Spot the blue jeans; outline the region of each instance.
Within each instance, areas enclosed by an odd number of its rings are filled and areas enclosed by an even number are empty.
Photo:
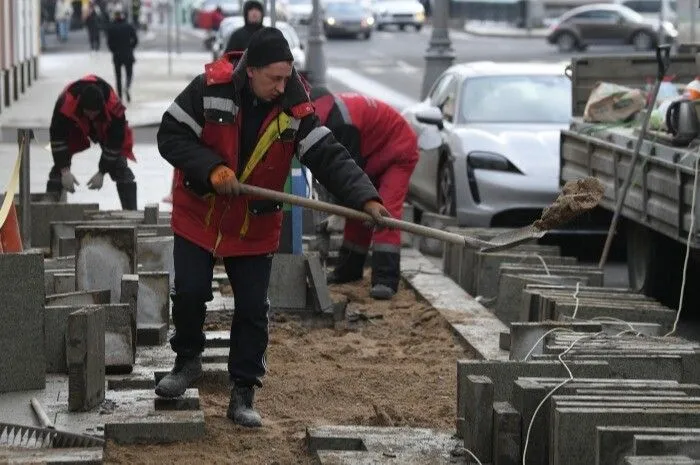
[[[68,36],[69,20],[59,20],[56,25],[57,29],[57,34],[60,40],[64,42],[67,40]]]

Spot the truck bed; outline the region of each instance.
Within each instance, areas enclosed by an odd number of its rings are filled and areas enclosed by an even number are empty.
[[[685,244],[691,223],[691,207],[696,158],[700,155],[699,148],[700,140],[686,148],[678,148],[650,136],[645,138],[631,184],[621,214],[625,218],[648,227],[675,240]],[[581,118],[575,117],[569,129],[561,132],[560,143],[561,153],[560,178],[562,183],[588,176],[596,176],[607,188],[601,206],[610,211],[614,211],[617,199],[630,165],[637,138],[638,129],[583,122]],[[697,213],[700,208],[697,204],[694,230],[690,244],[692,248],[700,248],[700,217]],[[700,204],[700,194],[695,202]]]

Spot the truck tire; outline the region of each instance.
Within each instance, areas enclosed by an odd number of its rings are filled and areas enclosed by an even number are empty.
[[[681,247],[676,243],[663,235],[641,225],[627,221],[626,225],[627,247],[627,258],[630,288],[636,292],[642,293],[657,300],[666,305],[673,307],[677,306],[680,289],[680,279],[682,272],[683,257]]]

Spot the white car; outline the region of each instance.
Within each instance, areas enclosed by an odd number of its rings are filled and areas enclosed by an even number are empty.
[[[372,3],[372,9],[375,19],[375,23],[377,30],[381,30],[390,25],[396,25],[400,30],[404,30],[408,26],[412,26],[415,30],[420,31],[425,22],[425,11],[423,5],[417,0],[380,0]]]
[[[439,76],[425,100],[405,109],[403,114],[419,137],[420,158],[409,183],[409,201],[419,209],[456,217],[460,226],[489,227],[517,227],[526,225],[538,218],[544,208],[557,198],[559,189],[560,131],[569,127],[571,116],[571,83],[564,73],[566,64],[477,62],[454,65]]]
[[[213,59],[216,60],[224,52],[230,36],[234,31],[244,25],[244,21],[241,16],[227,17],[221,23],[219,29],[216,34],[212,45]],[[291,50],[294,57],[294,65],[297,70],[301,71],[305,69],[305,56],[304,47],[295,29],[288,23],[281,21],[276,21],[275,27],[281,31],[289,44]],[[263,20],[263,25],[270,26],[270,18],[266,16]]]

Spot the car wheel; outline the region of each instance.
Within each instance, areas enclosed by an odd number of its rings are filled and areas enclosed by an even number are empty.
[[[644,51],[651,50],[654,45],[654,41],[653,37],[649,34],[645,32],[637,32],[632,38],[632,43],[636,51]]]
[[[416,32],[420,32],[422,28],[422,25],[416,25],[414,26],[416,31]]]
[[[369,40],[371,36],[371,33],[370,32],[367,32],[363,33],[363,36],[364,40]]]
[[[398,26],[399,30],[404,31],[406,28],[407,27],[403,24],[402,24]]]
[[[437,195],[438,209],[439,214],[452,217],[456,215],[456,207],[454,173],[452,164],[449,160],[445,160],[440,166],[438,177]]]
[[[558,37],[556,42],[559,52],[572,52],[577,45],[576,37],[572,34],[568,32],[562,32]]]

